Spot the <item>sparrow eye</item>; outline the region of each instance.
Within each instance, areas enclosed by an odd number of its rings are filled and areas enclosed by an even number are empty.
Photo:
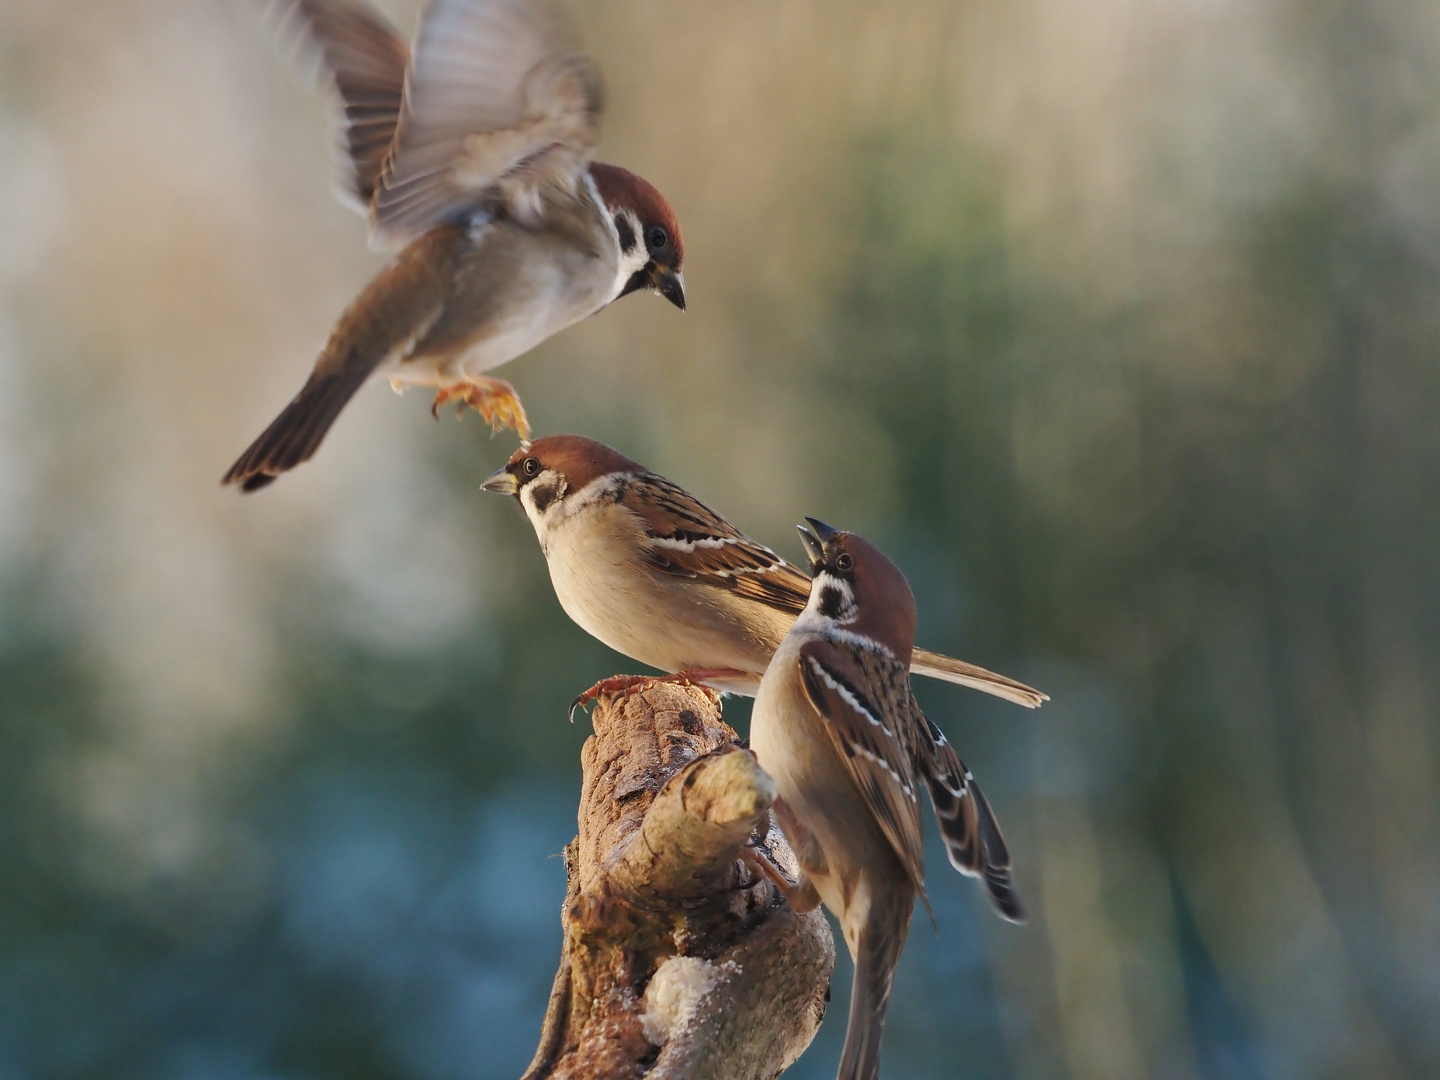
[[[835,563],[836,569],[843,572],[851,570],[854,564],[852,556],[848,553],[842,553],[836,558]]]
[[[522,463],[521,468],[525,475],[529,477],[535,477],[541,470],[541,466],[539,460],[533,457],[528,457]]]
[[[668,234],[664,228],[657,226],[650,228],[647,234],[647,244],[652,251],[665,247],[668,242]]]

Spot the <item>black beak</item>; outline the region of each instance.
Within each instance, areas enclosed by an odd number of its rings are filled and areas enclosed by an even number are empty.
[[[818,568],[824,561],[824,543],[817,535],[813,535],[805,525],[801,525],[796,527],[800,534],[809,562],[812,577],[818,572]],[[814,525],[813,519],[806,519]]]
[[[683,274],[673,269],[656,264],[649,274],[651,284],[662,296],[683,312],[686,308],[686,300],[684,291]]]
[[[840,535],[840,531],[812,517],[807,517],[806,520],[822,545],[827,545],[834,539]]]

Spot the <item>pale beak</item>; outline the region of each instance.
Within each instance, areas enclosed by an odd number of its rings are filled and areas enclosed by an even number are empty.
[[[806,525],[801,525],[796,527],[800,534],[810,566],[810,571],[813,577],[818,568],[824,561],[823,543],[807,529]]]
[[[508,470],[508,466],[495,472],[480,485],[482,490],[513,496],[517,495],[519,486],[517,480]]]
[[[661,295],[682,311],[686,310],[686,300],[684,290],[683,274],[673,269],[656,264],[649,274],[651,284]]]

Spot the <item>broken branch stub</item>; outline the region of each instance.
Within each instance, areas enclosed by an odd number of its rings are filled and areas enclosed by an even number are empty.
[[[721,718],[717,696],[701,688],[651,681],[620,696],[602,698],[593,714],[594,733],[582,749],[583,781],[577,838],[565,850],[569,884],[562,912],[562,955],[536,1056],[522,1080],[680,1080],[768,1080],[790,1065],[810,1043],[824,1014],[835,951],[829,925],[818,910],[797,916],[770,882],[740,860],[741,847],[754,842],[790,876],[796,872],[793,856],[769,818],[774,784]]]

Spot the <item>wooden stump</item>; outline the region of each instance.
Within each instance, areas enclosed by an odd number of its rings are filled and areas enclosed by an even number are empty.
[[[717,695],[701,688],[652,681],[598,703],[593,716],[594,734],[585,742],[578,836],[565,850],[569,885],[562,911],[563,949],[536,1056],[522,1080],[679,1080],[769,1080],[791,1064],[809,1045],[825,1011],[836,953],[828,923],[818,910],[799,917],[770,883],[738,857],[743,845],[757,842],[785,872],[795,875],[794,858],[770,816],[774,784],[721,718]]]

